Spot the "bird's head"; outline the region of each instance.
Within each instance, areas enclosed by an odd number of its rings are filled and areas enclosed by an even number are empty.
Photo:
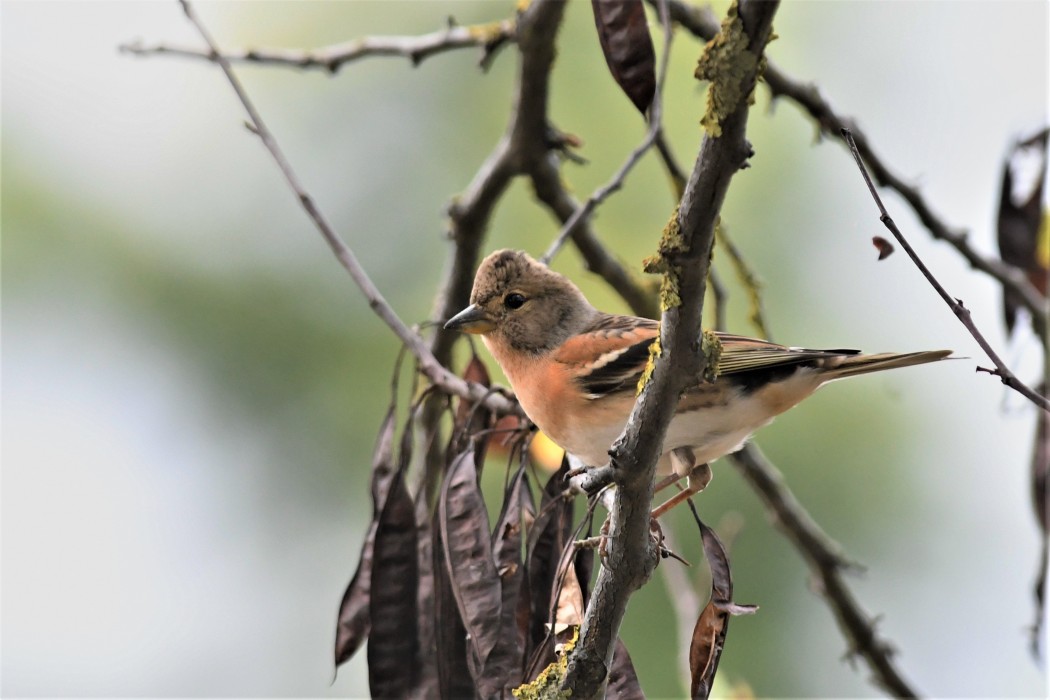
[[[481,335],[490,341],[508,345],[518,351],[540,354],[552,350],[590,323],[597,312],[573,283],[523,252],[506,249],[491,253],[481,264],[477,272],[470,298],[471,304],[448,321],[444,328]]]

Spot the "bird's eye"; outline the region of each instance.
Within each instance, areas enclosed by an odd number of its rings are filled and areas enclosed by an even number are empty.
[[[512,293],[505,296],[504,303],[506,307],[513,310],[521,307],[525,303],[526,299],[522,294],[516,293]]]

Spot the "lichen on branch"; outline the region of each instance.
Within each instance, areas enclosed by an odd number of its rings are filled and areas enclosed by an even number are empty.
[[[722,344],[717,334],[711,330],[703,330],[701,337],[700,350],[705,359],[704,367],[702,376],[705,381],[712,382],[718,377],[720,370],[719,364],[722,353]]]
[[[755,53],[748,51],[749,39],[738,12],[737,4],[734,0],[721,24],[719,32],[706,44],[694,73],[696,79],[710,82],[707,93],[707,107],[700,123],[709,135],[716,138],[722,135],[722,124],[726,117],[733,113],[742,100],[748,97],[744,92],[744,87],[749,84],[748,77],[754,75],[759,60]]]
[[[679,214],[679,207],[677,204],[662,232],[657,254],[643,259],[643,269],[645,273],[662,275],[659,292],[661,312],[681,305],[681,300],[679,286],[679,277],[681,273],[681,267],[672,261],[673,256],[686,252],[688,248],[680,229]]]

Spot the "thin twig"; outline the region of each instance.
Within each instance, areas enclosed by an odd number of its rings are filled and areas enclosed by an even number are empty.
[[[1020,393],[1045,411],[1050,412],[1050,401],[1020,381],[1004,363],[985,338],[972,319],[970,311],[965,307],[961,299],[953,297],[949,294],[919,257],[889,215],[865,167],[850,130],[843,128],[842,134],[848,145],[867,186],[880,212],[880,220],[892,234],[922,274],[959,319],[995,366],[994,371],[978,367],[978,371],[982,371],[998,376],[1005,385]]]
[[[713,300],[714,320],[712,327],[717,330],[722,331],[726,331],[726,310],[728,299],[728,292],[721,280],[716,268],[712,265],[709,275],[708,281]]]
[[[898,175],[875,153],[868,140],[852,118],[836,113],[829,102],[815,86],[790,77],[773,63],[768,62],[763,77],[774,97],[782,96],[791,99],[817,122],[821,131],[846,143],[840,130],[848,127],[855,135],[855,143],[864,161],[871,169],[876,182],[897,192],[909,205],[933,238],[946,242],[958,251],[971,267],[992,277],[1008,292],[1015,295],[1032,316],[1033,327],[1045,347],[1050,347],[1047,324],[1047,301],[1027,279],[1022,270],[992,257],[983,255],[970,244],[966,231],[950,226],[934,212],[917,188],[908,184]],[[718,21],[710,8],[691,5],[680,0],[668,0],[672,19],[698,37],[708,41],[718,30]]]
[[[609,182],[594,191],[582,206],[578,207],[564,224],[557,236],[540,259],[544,264],[549,264],[570,236],[574,235],[577,227],[581,222],[589,218],[595,209],[609,196],[622,188],[627,175],[653,145],[660,130],[660,124],[654,120],[645,138],[630,154]]]
[[[628,174],[641,159],[644,154],[662,137],[662,95],[667,73],[673,34],[666,3],[661,0],[658,5],[662,25],[664,29],[664,42],[656,85],[649,111],[649,126],[645,138],[630,154],[609,182],[595,190],[582,206],[576,209],[539,261],[548,265],[581,221],[586,220],[601,203],[612,194],[621,189]]]
[[[741,252],[730,237],[724,225],[720,224],[716,229],[716,243],[726,252],[740,283],[744,288],[750,302],[749,319],[761,337],[767,340],[773,340],[772,335],[766,318],[761,291],[762,284],[757,273],[753,270]]]
[[[444,29],[418,36],[369,36],[312,50],[267,48],[228,50],[222,54],[226,61],[285,66],[303,69],[322,69],[335,74],[344,64],[368,57],[391,56],[408,58],[414,66],[433,55],[460,48],[481,47],[484,51],[479,65],[486,69],[497,49],[515,38],[515,21],[503,20],[486,24],[465,26],[451,25]],[[138,55],[167,55],[220,62],[217,55],[210,51],[161,43],[151,44],[135,41],[120,45],[121,52]]]
[[[282,151],[213,39],[187,0],[179,0],[185,14],[208,45],[211,53],[230,83],[249,116],[250,130],[258,136],[274,159],[296,197],[341,264],[362,292],[372,309],[395,333],[415,356],[420,370],[435,384],[452,393],[473,401],[481,401],[498,414],[521,414],[520,406],[500,394],[490,393],[486,387],[465,381],[452,373],[436,360],[419,335],[403,323],[369,277],[350,248],[333,229],[302,185]]]
[[[817,590],[827,602],[851,646],[850,652],[862,658],[870,668],[877,684],[896,697],[918,697],[917,693],[904,679],[894,663],[892,646],[880,637],[875,628],[875,620],[864,611],[843,579],[842,572],[849,565],[840,552],[839,546],[825,534],[797,500],[784,482],[782,474],[764,457],[755,444],[750,443],[729,458],[764,502],[766,507],[775,517],[775,521],[804,557],[818,583]]]
[[[587,269],[603,278],[616,293],[620,295],[635,314],[654,319],[659,313],[656,295],[629,272],[620,261],[604,247],[589,221],[583,220],[573,227],[572,241],[584,260]],[[581,206],[566,189],[554,164],[546,160],[537,163],[530,173],[537,198],[550,209],[563,222],[567,222]]]

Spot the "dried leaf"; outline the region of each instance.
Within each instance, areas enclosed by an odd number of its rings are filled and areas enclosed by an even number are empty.
[[[523,653],[526,629],[518,621],[519,603],[525,578],[522,557],[523,519],[532,506],[525,466],[523,462],[506,489],[502,511],[493,532],[493,551],[501,588],[501,613],[499,623],[498,641],[484,668],[484,675],[489,678],[499,679],[501,685],[496,689],[506,689],[518,686],[523,680]]]
[[[337,631],[335,645],[335,663],[337,667],[352,657],[365,641],[370,630],[369,601],[374,540],[378,518],[382,510],[394,471],[392,448],[395,424],[395,406],[392,402],[380,429],[373,455],[371,485],[373,505],[373,519],[363,543],[358,566],[341,600],[337,621]]]
[[[615,645],[613,657],[608,676],[606,697],[612,700],[644,700],[645,696],[642,690],[630,656],[622,640],[618,638]]]
[[[370,615],[372,626],[367,649],[369,687],[372,697],[406,697],[417,684],[419,664],[418,609],[418,544],[414,504],[404,484],[404,470],[398,470],[391,485],[376,529],[371,584]]]
[[[712,578],[712,589],[711,598],[699,616],[694,627],[689,656],[691,675],[691,698],[707,698],[711,691],[727,632],[729,615],[750,614],[757,610],[756,606],[739,605],[732,602],[732,582],[728,559],[724,548],[715,532],[698,520],[705,554],[708,560]]]
[[[475,680],[482,695],[487,698],[491,693],[484,692],[482,686],[499,682],[486,677],[482,671],[499,638],[502,596],[500,581],[493,559],[487,513],[477,482],[474,449],[469,449],[455,457],[446,475],[438,505],[439,522],[446,566],[459,612],[467,632],[472,653],[467,662],[476,670]]]
[[[590,584],[593,571],[594,557],[595,552],[594,548],[585,547],[577,549],[574,558],[574,564],[575,574],[582,587],[583,602],[585,608],[589,601],[590,595]],[[585,537],[590,538],[593,533],[592,522],[588,527]]]
[[[483,466],[488,439],[474,441],[474,436],[492,427],[493,417],[491,412],[481,404],[460,399],[456,412],[453,429],[447,454],[459,454],[475,443],[475,464],[479,475]],[[463,374],[464,379],[486,386],[490,386],[490,378],[486,368],[477,355],[473,355]]]
[[[652,102],[656,90],[655,55],[642,0],[591,0],[599,40],[611,75],[639,111],[644,115]]]
[[[558,595],[554,618],[553,631],[556,637],[569,630],[582,625],[585,607],[583,590],[577,577],[573,560],[568,560],[563,568],[563,576],[559,582]]]
[[[417,523],[418,560],[417,593],[419,623],[418,628],[419,649],[439,649],[436,639],[439,629],[435,623],[436,615],[436,602],[433,543],[434,536],[431,520],[431,510],[425,498],[416,497],[415,502],[415,519]],[[418,698],[428,698],[441,696],[436,655],[420,653],[419,676],[414,694]],[[451,606],[455,609],[454,600]]]
[[[432,548],[434,595],[434,648],[439,694],[443,698],[473,697],[475,691],[474,683],[467,662],[467,633],[460,616],[448,571],[438,512],[435,512],[432,530],[433,544]]]
[[[566,486],[565,477],[570,468],[567,458],[563,458],[561,467],[549,479],[542,494],[539,511],[529,535],[530,544],[528,549],[527,574],[530,597],[529,634],[527,649],[530,670],[541,668],[552,660],[553,647],[546,644],[551,613],[551,606],[557,581],[557,570],[562,553],[571,536],[573,505],[561,496]]]
[[[374,540],[377,525],[373,522],[369,527],[363,544],[358,566],[341,600],[337,621],[337,631],[335,645],[335,667],[339,666],[353,656],[367,638],[370,629],[369,602]]]
[[[1031,469],[1032,490],[1036,515],[1042,532],[1040,557],[1034,589],[1036,602],[1035,621],[1032,627],[1032,646],[1034,654],[1039,658],[1039,646],[1043,633],[1044,612],[1047,596],[1047,563],[1050,556],[1050,501],[1050,414],[1044,411],[1039,411]],[[1047,388],[1045,384],[1038,388],[1040,395],[1047,395]]]
[[[1044,129],[1032,137],[1016,145],[1011,151],[1003,170],[997,225],[998,243],[1002,260],[1025,271],[1031,283],[1045,296],[1048,290],[1048,267],[1050,263],[1050,242],[1044,238],[1050,234],[1042,204],[1047,170],[1047,146],[1050,129]],[[1013,329],[1022,302],[1007,291],[1003,300],[1004,321],[1009,332]]]
[[[487,387],[491,386],[491,380],[487,368],[477,355],[473,355],[464,370],[462,377],[466,380]],[[459,429],[465,428],[468,420],[473,416],[477,419],[479,415],[483,418],[488,413],[486,409],[479,407],[476,411],[474,404],[465,400],[461,400],[456,411],[455,424]],[[475,423],[480,422],[476,419]]]
[[[1045,411],[1038,411],[1037,424],[1031,468],[1032,487],[1035,510],[1039,524],[1044,534],[1050,534],[1050,414]],[[1044,396],[1048,394],[1045,386],[1041,386],[1038,392]]]
[[[885,259],[893,253],[895,249],[893,245],[886,239],[880,236],[872,236],[872,243],[878,251],[878,260],[880,261]]]

